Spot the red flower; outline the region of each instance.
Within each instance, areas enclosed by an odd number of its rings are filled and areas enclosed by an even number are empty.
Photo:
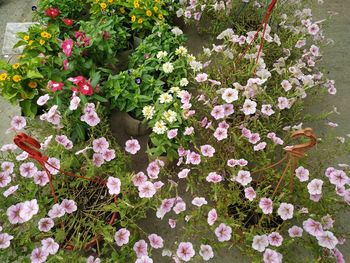
[[[45,15],[52,18],[55,18],[60,15],[60,13],[59,9],[51,7],[49,8],[45,11]]]
[[[104,30],[103,36],[104,40],[108,40],[110,35],[109,36],[109,32],[105,31]]]
[[[91,96],[93,93],[93,89],[91,85],[90,84],[90,80],[86,80],[83,76],[78,76],[74,78],[69,78],[68,80],[72,82],[76,85],[78,86],[79,90],[80,93],[84,95]],[[76,91],[75,87],[72,91]]]
[[[68,26],[72,26],[74,23],[74,21],[73,20],[68,18],[64,18],[63,20],[64,24]]]
[[[51,91],[55,92],[59,90],[62,90],[62,88],[64,85],[64,83],[60,82],[55,82],[50,80],[48,83],[47,87],[51,89]]]

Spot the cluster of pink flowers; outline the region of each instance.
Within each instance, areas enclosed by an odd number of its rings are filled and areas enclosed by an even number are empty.
[[[84,114],[80,117],[81,121],[86,122],[89,126],[93,127],[99,124],[100,123],[100,119],[97,114],[95,110],[95,106],[93,103],[89,103],[85,106],[84,110]]]
[[[101,167],[101,165],[114,159],[115,157],[115,150],[113,149],[109,149],[109,143],[104,136],[100,138],[96,139],[93,142],[93,146],[92,148],[94,152],[93,157],[93,162],[96,167]]]

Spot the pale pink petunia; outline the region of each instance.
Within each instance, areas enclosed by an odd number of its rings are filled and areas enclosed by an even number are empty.
[[[262,236],[256,235],[253,239],[252,248],[262,253],[269,244],[268,238],[267,235],[260,235]]]
[[[31,255],[30,260],[31,258],[31,263],[42,263],[46,261],[49,254],[49,253],[41,248],[36,248],[32,251]]]
[[[311,24],[310,27],[309,25],[307,29],[308,29],[309,34],[314,36],[317,35],[320,30],[319,26],[315,23],[313,24]]]
[[[109,176],[107,180],[107,185],[106,183],[110,195],[119,195],[120,193],[121,187],[121,183],[120,179],[115,177]]]
[[[332,250],[332,254],[333,254],[336,260],[336,263],[345,263],[345,260],[343,254],[339,251],[340,250],[336,248]]]
[[[304,182],[309,180],[309,170],[305,168],[302,166],[298,167],[295,171],[296,177],[301,181],[299,182]]]
[[[191,152],[188,157],[189,164],[190,163],[194,165],[197,165],[201,163],[201,156],[198,154],[194,152]]]
[[[194,132],[194,127],[186,127],[185,130],[184,135],[192,135]]]
[[[219,242],[229,241],[231,239],[232,229],[231,227],[226,225],[223,223],[221,223],[215,230],[215,234],[217,237]]]
[[[227,117],[233,114],[234,112],[234,108],[232,104],[224,104],[223,107],[224,107],[224,111],[225,117]]]
[[[218,218],[217,212],[215,208],[212,209],[208,212],[207,221],[210,226],[214,225],[214,224]]]
[[[176,137],[178,133],[178,129],[172,129],[168,131],[167,134],[168,139],[172,139]]]
[[[38,225],[38,229],[42,232],[47,232],[51,230],[51,229],[54,225],[54,221],[50,218],[43,218],[39,220]]]
[[[153,183],[156,190],[157,190],[161,189],[164,185],[165,184],[161,181],[156,181]]]
[[[273,203],[271,199],[269,198],[264,198],[266,197],[262,198],[261,199],[259,203],[259,206],[262,210],[264,214],[272,214],[273,210]]]
[[[5,161],[7,162],[2,162],[1,167],[1,168],[3,171],[4,172],[8,174],[12,174],[14,170],[14,164],[13,162],[9,162]]]
[[[160,208],[160,209],[166,213],[170,212],[175,203],[176,199],[174,198],[169,198],[171,199],[166,199],[162,200],[162,202]]]
[[[49,184],[49,178],[46,172],[44,171],[37,171],[34,176],[34,183],[41,186],[45,186],[48,182]]]
[[[37,105],[42,106],[46,104],[50,98],[51,97],[47,94],[44,95],[39,97],[37,101]]]
[[[196,197],[192,200],[192,204],[198,207],[200,207],[207,204],[207,202],[205,198],[203,197]]]
[[[281,203],[277,211],[277,214],[284,220],[292,219],[293,218],[294,206],[291,204],[285,203]]]
[[[287,109],[289,109],[291,106],[290,102],[287,98],[283,97],[279,97],[278,100],[278,105],[277,105],[280,110]]]
[[[268,235],[269,244],[273,246],[274,246],[278,247],[282,245],[283,239],[283,237],[277,232],[272,232],[272,233]]]
[[[209,245],[207,245],[201,244],[200,248],[200,252],[199,253],[201,257],[202,257],[204,261],[208,261],[214,257],[214,253],[212,247]]]
[[[143,172],[140,172],[135,175],[133,175],[132,179],[134,186],[138,187],[142,184],[147,181],[148,178],[147,177]]]
[[[211,116],[213,116],[215,120],[221,119],[225,117],[225,111],[223,106],[221,105],[216,105],[218,106],[214,106],[213,110],[211,112]]]
[[[322,247],[324,247],[330,249],[334,249],[338,243],[338,239],[336,238],[332,232],[328,231],[324,231],[323,233],[317,236],[316,237],[318,241],[318,244]]]
[[[8,208],[6,212],[8,219],[11,224],[20,224],[26,221],[20,216],[20,213],[23,208],[23,203],[19,203],[14,205],[13,205]]]
[[[20,116],[14,116],[11,121],[11,127],[15,130],[22,130],[26,125],[26,119],[24,117]]]
[[[100,119],[97,114],[96,112],[92,111],[92,112],[84,114],[85,115],[82,115],[80,119],[88,124],[89,126],[94,127],[100,123]]]
[[[250,143],[255,144],[260,141],[261,138],[260,137],[259,133],[251,133],[250,137],[248,138]]]
[[[137,258],[142,258],[140,257],[146,256],[148,255],[147,248],[148,248],[148,244],[144,241],[146,240],[140,240],[138,241],[134,244],[133,249],[135,252],[137,256]]]
[[[232,103],[233,101],[237,101],[238,99],[238,91],[236,89],[228,88],[226,89],[225,89],[222,95],[222,99],[226,102],[228,103]]]
[[[153,263],[153,260],[148,256],[143,256],[139,258],[134,262],[137,263]]]
[[[141,148],[139,143],[138,140],[134,139],[126,141],[125,147],[125,151],[131,154],[136,154]]]
[[[114,149],[109,149],[105,150],[102,154],[102,155],[105,161],[109,162],[110,161],[114,159],[115,159],[116,156],[115,151]]]
[[[249,188],[245,188],[244,193],[245,191],[245,196],[248,200],[253,201],[256,197],[256,193],[253,187],[247,187]]]
[[[152,234],[148,236],[148,239],[152,248],[156,249],[163,248],[164,246],[164,242],[161,236],[160,236],[156,234]]]
[[[54,255],[58,252],[59,248],[59,244],[55,242],[55,240],[51,238],[46,238],[41,241],[42,247],[42,249],[52,255]]]
[[[93,162],[94,166],[99,167],[101,167],[105,162],[105,160],[102,154],[100,153],[94,153],[93,156]]]
[[[205,73],[198,73],[196,77],[195,78],[196,81],[200,83],[203,82],[204,82],[208,79],[208,75]]]
[[[155,195],[156,191],[156,189],[153,183],[149,181],[146,181],[138,187],[139,195],[140,198],[151,198]]]
[[[268,104],[264,104],[263,106],[262,104],[261,111],[262,113],[268,116],[270,116],[274,114],[275,112],[272,107],[272,105]]]
[[[345,184],[349,182],[349,178],[344,171],[335,169],[329,173],[329,177],[330,183],[336,185],[337,187],[341,187],[345,185]]]
[[[311,235],[316,236],[316,237],[324,233],[321,223],[318,222],[310,218],[303,222],[303,227],[305,231]]]
[[[159,172],[160,174],[160,168],[157,161],[154,161],[150,163],[149,164],[147,168],[147,175],[148,175],[150,179],[157,179],[158,177]]]
[[[6,197],[10,196],[11,195],[17,191],[19,187],[19,185],[17,185],[9,187],[5,192],[4,190],[3,196]]]
[[[324,216],[323,216],[321,220],[323,227],[323,229],[329,229],[333,228],[333,225],[335,221],[332,217],[332,216],[328,214]]]
[[[22,153],[16,156],[16,160],[19,161],[23,161],[27,159],[29,155],[27,152],[22,152]]]
[[[77,96],[73,96],[71,100],[70,101],[69,109],[73,111],[77,109],[81,101],[81,99]]]
[[[100,137],[102,138],[95,139],[93,142],[93,148],[94,152],[99,153],[103,153],[109,148],[109,144],[105,137]]]
[[[67,214],[70,214],[76,211],[77,210],[77,206],[74,200],[72,200],[64,199],[61,203],[61,207],[64,209]]]
[[[200,147],[202,155],[208,157],[213,157],[215,152],[215,148],[210,145],[203,145]]]
[[[52,208],[49,210],[48,215],[52,219],[61,217],[65,215],[65,211],[63,207],[62,206],[58,204],[54,204]]]
[[[234,159],[230,159],[227,161],[227,165],[230,167],[234,167],[238,165],[238,160]]]
[[[127,229],[123,228],[121,228],[115,233],[114,238],[118,246],[122,246],[128,243],[129,241],[130,233]]]
[[[11,176],[8,174],[4,172],[0,172],[0,188],[3,188],[7,186],[11,181]]]
[[[308,183],[307,188],[310,195],[321,195],[322,193],[322,189],[323,181],[319,179],[313,179],[312,181]]]
[[[195,252],[195,251],[193,248],[193,247],[192,243],[188,242],[181,242],[178,247],[176,253],[177,256],[182,260],[186,262],[190,261],[193,256],[194,258]]]
[[[264,253],[263,258],[264,263],[282,263],[282,255],[279,253],[275,251],[268,248],[267,248]]]
[[[251,175],[249,171],[240,170],[237,175],[235,179],[236,181],[237,182],[244,186],[245,186],[251,182],[252,180],[252,179]]]
[[[181,180],[183,178],[187,178],[188,175],[190,171],[190,169],[184,168],[186,169],[182,169],[178,174],[178,176]]]
[[[207,182],[218,183],[222,181],[223,179],[223,177],[215,172],[210,172],[206,178],[206,180]]]
[[[59,173],[60,165],[60,160],[50,157],[52,158],[49,158],[47,162],[49,164],[45,164],[45,166],[52,175],[58,174]]]
[[[268,145],[267,144],[266,142],[260,142],[260,143],[254,146],[254,151],[260,151],[264,149],[266,149],[264,148]]]
[[[220,141],[227,138],[228,136],[228,134],[227,129],[222,128],[218,127],[215,131],[214,133],[214,137],[219,141]]]
[[[101,262],[100,258],[96,257],[95,259],[94,256],[89,256],[86,261],[86,263],[101,263]]]
[[[289,236],[293,238],[296,237],[302,237],[303,231],[304,230],[300,227],[294,225],[293,227],[292,225],[292,227],[288,229]]]
[[[0,150],[3,152],[12,151],[13,151],[19,148],[14,144],[5,144],[3,145],[2,146]]]
[[[21,210],[20,210],[19,214],[22,219],[26,221],[30,220],[31,218],[39,212],[39,207],[37,201],[37,199],[32,199],[34,200],[26,201],[23,204],[23,206]]]
[[[0,233],[0,249],[5,249],[9,247],[10,245],[10,243],[13,238],[14,237],[6,233]]]
[[[186,204],[180,197],[179,199],[181,200],[178,200],[173,208],[173,211],[177,214],[178,214],[186,210]]]
[[[257,104],[256,102],[249,99],[246,99],[243,105],[243,106],[242,110],[245,115],[251,115],[255,113],[256,112],[256,108]]]
[[[37,171],[37,168],[34,163],[30,162],[27,162],[20,165],[19,169],[20,171],[20,175],[26,178],[30,178],[34,176]]]

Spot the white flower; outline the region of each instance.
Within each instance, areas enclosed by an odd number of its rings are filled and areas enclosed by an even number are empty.
[[[246,99],[243,106],[243,109],[242,109],[245,115],[250,115],[255,113],[256,111],[256,109],[257,103],[249,99]]]
[[[164,121],[157,121],[154,126],[153,128],[153,132],[155,132],[157,134],[164,134],[167,130],[167,129],[166,125]]]
[[[173,99],[172,95],[171,95],[168,93],[164,93],[160,95],[159,99],[160,103],[170,103]]]
[[[165,57],[169,54],[165,51],[159,51],[156,56],[159,60],[160,59]]]
[[[176,36],[178,36],[183,34],[183,32],[180,28],[176,27],[175,27],[170,31]]]
[[[226,89],[225,89],[222,95],[222,99],[226,102],[228,103],[232,103],[233,101],[237,101],[238,99],[238,91],[236,89],[228,88]]]
[[[162,68],[165,74],[166,73],[172,73],[174,69],[173,64],[169,62],[167,62],[163,64]]]
[[[277,211],[278,215],[284,220],[291,219],[293,218],[294,206],[291,204],[285,203],[281,203],[281,204]]]
[[[171,87],[169,91],[171,93],[178,93],[180,90],[180,88],[176,86],[175,87]]]
[[[181,46],[175,50],[175,53],[176,55],[185,56],[187,55],[188,51],[185,47]]]
[[[182,78],[180,81],[180,86],[183,87],[187,86],[189,84],[189,80],[188,82],[187,78]]]
[[[145,106],[142,111],[143,116],[147,119],[152,119],[154,115],[155,111],[154,107],[152,106]]]
[[[168,121],[170,123],[172,123],[176,121],[177,114],[175,114],[177,113],[171,110],[167,110],[169,111],[164,112],[163,116],[167,122]]]

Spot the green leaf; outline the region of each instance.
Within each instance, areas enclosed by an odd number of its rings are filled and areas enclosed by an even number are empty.
[[[36,70],[28,70],[27,75],[26,77],[30,79],[40,78],[44,78],[42,74],[41,74]]]

